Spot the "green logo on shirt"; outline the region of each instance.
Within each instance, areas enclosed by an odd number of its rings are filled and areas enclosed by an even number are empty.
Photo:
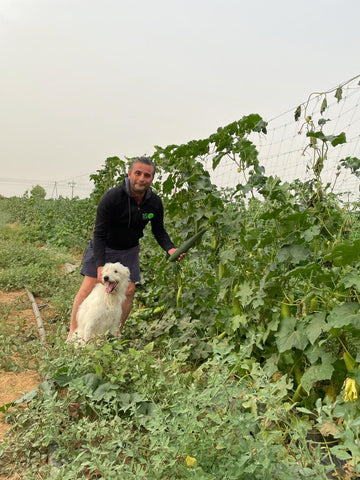
[[[142,219],[145,220],[151,220],[154,216],[154,214],[152,213],[143,213],[142,215]]]

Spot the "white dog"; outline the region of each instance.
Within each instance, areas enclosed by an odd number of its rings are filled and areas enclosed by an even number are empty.
[[[102,273],[102,279],[103,283],[98,283],[86,299],[82,303],[79,308],[77,314],[77,322],[78,326],[75,333],[77,340],[83,344],[98,335],[103,335],[108,331],[113,334],[117,332],[122,314],[122,304],[125,299],[125,295],[130,277],[129,269],[120,263],[108,263],[104,265]]]

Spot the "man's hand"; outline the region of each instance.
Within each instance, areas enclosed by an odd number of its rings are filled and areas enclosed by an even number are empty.
[[[177,248],[172,248],[166,252],[170,255],[171,255],[176,252]],[[184,253],[182,253],[176,261],[177,262],[178,262],[185,257],[186,254]]]

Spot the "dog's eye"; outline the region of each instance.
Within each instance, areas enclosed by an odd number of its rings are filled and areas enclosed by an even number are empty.
[[[118,273],[117,269],[116,271],[115,269],[114,273]]]

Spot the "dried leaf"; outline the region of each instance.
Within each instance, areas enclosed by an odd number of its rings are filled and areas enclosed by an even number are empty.
[[[327,106],[327,101],[326,97],[325,97],[322,102],[320,110],[320,112],[322,115],[325,110],[326,110]]]
[[[343,90],[341,86],[339,86],[336,91],[334,95],[338,102],[339,104],[339,102],[342,98],[342,96]]]
[[[339,431],[338,427],[334,424],[330,422],[324,422],[324,423],[316,425],[316,427],[323,436],[326,437],[330,435],[334,436],[335,435],[339,432]]]

